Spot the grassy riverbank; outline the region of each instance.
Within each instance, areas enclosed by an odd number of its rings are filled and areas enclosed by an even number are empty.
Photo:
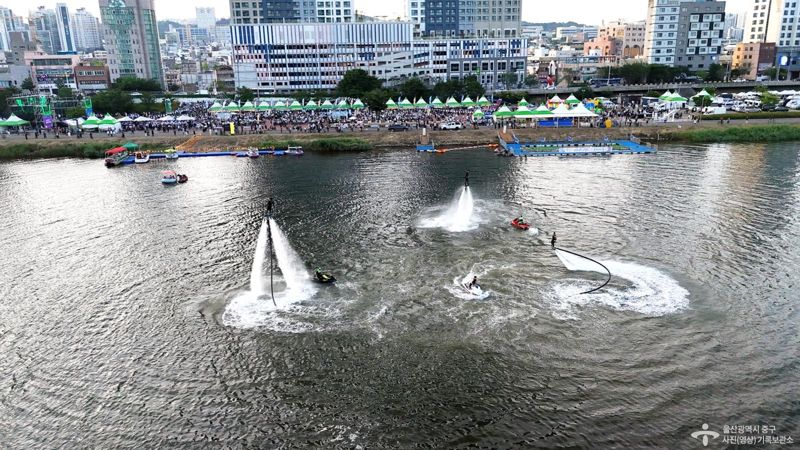
[[[662,136],[667,140],[678,142],[707,143],[758,143],[800,141],[800,126],[796,125],[753,125],[749,126],[732,126],[716,128],[676,130]]]
[[[122,145],[124,142],[111,143],[107,142],[81,142],[77,143],[73,141],[71,142],[59,142],[13,143],[4,145],[0,145],[0,160],[27,159],[68,158],[66,157],[97,159],[103,157],[106,150]],[[161,149],[166,148],[161,144],[146,144],[141,146],[143,150]]]

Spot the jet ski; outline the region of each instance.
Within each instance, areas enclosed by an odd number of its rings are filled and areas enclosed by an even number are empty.
[[[322,284],[331,284],[335,282],[337,282],[336,281],[335,277],[328,273],[317,270],[315,273],[314,278],[315,281]]]
[[[474,296],[479,297],[483,295],[483,291],[480,285],[475,285],[470,288],[468,283],[466,284],[462,284],[461,286],[467,294],[473,295]]]
[[[520,220],[518,219],[513,219],[511,223],[513,227],[514,227],[521,230],[529,230],[530,226],[528,223],[524,222],[520,222]]]

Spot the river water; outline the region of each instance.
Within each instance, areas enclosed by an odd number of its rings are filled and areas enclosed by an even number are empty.
[[[0,164],[0,437],[10,448],[408,448],[412,447],[553,448],[694,448],[702,445],[689,436],[705,423],[721,434],[724,425],[768,425],[778,434],[800,438],[799,290],[800,276],[800,156],[796,145],[664,147],[655,155],[560,159],[504,159],[482,150],[428,156],[406,151],[275,159],[199,158],[106,170],[99,161],[59,160]],[[250,292],[256,245],[268,196],[276,197],[275,227],[288,278],[275,269],[272,284],[277,300]],[[595,294],[579,295],[606,280],[600,273],[569,270],[550,248],[549,237],[556,230],[559,246],[605,262],[613,274],[609,286]],[[305,277],[318,266],[331,271],[340,281],[334,286],[311,285]],[[187,185],[160,186],[160,171],[168,167],[190,175]],[[456,285],[470,273],[478,276],[486,296],[471,296]],[[465,171],[470,170],[470,211],[457,210]],[[539,232],[514,230],[508,221],[522,214]],[[260,275],[268,281],[269,255]]]

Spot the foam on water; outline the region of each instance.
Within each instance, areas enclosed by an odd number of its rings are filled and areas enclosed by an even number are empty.
[[[633,311],[644,315],[656,317],[676,313],[688,307],[689,292],[674,279],[658,269],[633,263],[613,261],[601,261],[609,270],[613,278],[621,278],[628,281],[630,286],[625,288],[607,287],[600,291],[590,294],[580,295],[598,284],[582,280],[562,281],[553,286],[553,305],[556,309],[556,317],[567,319],[577,319],[577,309],[596,305],[608,307],[622,311]],[[569,271],[588,271],[606,273],[602,267],[583,258],[560,251],[555,253]]]
[[[258,236],[251,272],[250,283],[250,291],[259,294],[263,294],[265,289],[264,276],[264,264],[266,257],[266,252],[268,240],[268,226],[266,217],[262,222]]]
[[[465,286],[469,284],[475,276],[481,277],[484,273],[475,273],[475,268],[463,277],[457,277],[453,279],[452,285],[446,287],[455,297],[464,300],[483,300],[489,297],[491,293],[490,291],[485,291],[479,288],[467,290]]]
[[[438,216],[421,220],[420,227],[425,228],[442,228],[451,232],[463,232],[473,230],[478,227],[478,222],[473,215],[475,205],[472,193],[470,187],[459,187],[455,194],[454,199],[449,208],[442,214]]]

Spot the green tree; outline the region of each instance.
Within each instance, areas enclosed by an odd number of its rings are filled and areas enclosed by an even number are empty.
[[[529,75],[524,77],[524,85],[530,88],[535,88],[539,86],[540,85],[540,81],[538,77],[534,75]]]
[[[756,87],[755,91],[761,94],[760,98],[761,98],[762,105],[767,106],[774,106],[780,101],[779,97],[775,95],[770,93],[767,87],[763,85]]]
[[[0,90],[0,115],[6,117],[10,115],[10,109],[8,105],[9,98],[19,94],[19,90],[15,88],[11,87],[4,89]]]
[[[236,95],[241,103],[254,100],[255,96],[254,92],[250,89],[246,87],[241,87],[236,90]]]
[[[67,119],[75,119],[83,117],[85,115],[85,111],[83,107],[71,107],[66,109],[65,111],[65,115]]]
[[[430,97],[431,90],[423,81],[416,77],[414,77],[406,80],[398,86],[399,93],[402,97],[407,98],[413,103],[416,99],[422,98],[426,100]]]
[[[65,85],[63,85],[59,87],[58,86],[57,95],[60,98],[72,98],[74,95],[73,89]]]
[[[163,90],[160,85],[156,80],[150,79],[143,79],[129,76],[118,78],[112,87],[122,91],[132,92],[134,91],[145,92],[155,92]]]
[[[584,86],[577,90],[574,95],[581,100],[594,98],[594,93],[593,89],[589,86]]]
[[[116,89],[112,89],[107,91],[95,94],[92,98],[93,109],[97,112],[115,114],[128,113],[134,110],[133,99],[129,93]]]
[[[626,84],[642,84],[647,83],[651,65],[643,63],[629,63],[631,64],[626,64],[618,68],[614,71],[612,69],[612,73],[616,72],[619,77],[623,79]]]
[[[726,73],[725,67],[720,64],[714,63],[709,66],[707,77],[703,80],[712,82],[719,81],[723,81],[725,77]]]
[[[142,113],[151,112],[156,112],[158,108],[157,107],[156,102],[154,96],[150,93],[143,93],[140,98],[140,102],[137,106],[137,111]]]
[[[740,68],[732,68],[730,72],[730,77],[733,81],[740,78],[748,73],[748,71]]]
[[[31,91],[35,89],[35,86],[31,77],[26,77],[20,85],[22,89],[27,91]]]
[[[382,88],[382,82],[378,79],[362,69],[355,69],[346,72],[342,79],[337,85],[336,92],[338,96],[356,98],[367,92],[373,91]]]
[[[465,77],[463,81],[464,91],[466,95],[471,96],[473,100],[477,100],[485,94],[485,89],[481,83],[476,75],[470,75]]]
[[[380,111],[386,109],[386,103],[391,96],[391,94],[389,91],[382,89],[373,89],[360,96],[365,105],[366,105],[371,109],[375,111]]]
[[[518,82],[518,75],[516,72],[510,71],[501,75],[501,81],[506,87],[506,89],[511,89],[509,88],[515,87]]]

